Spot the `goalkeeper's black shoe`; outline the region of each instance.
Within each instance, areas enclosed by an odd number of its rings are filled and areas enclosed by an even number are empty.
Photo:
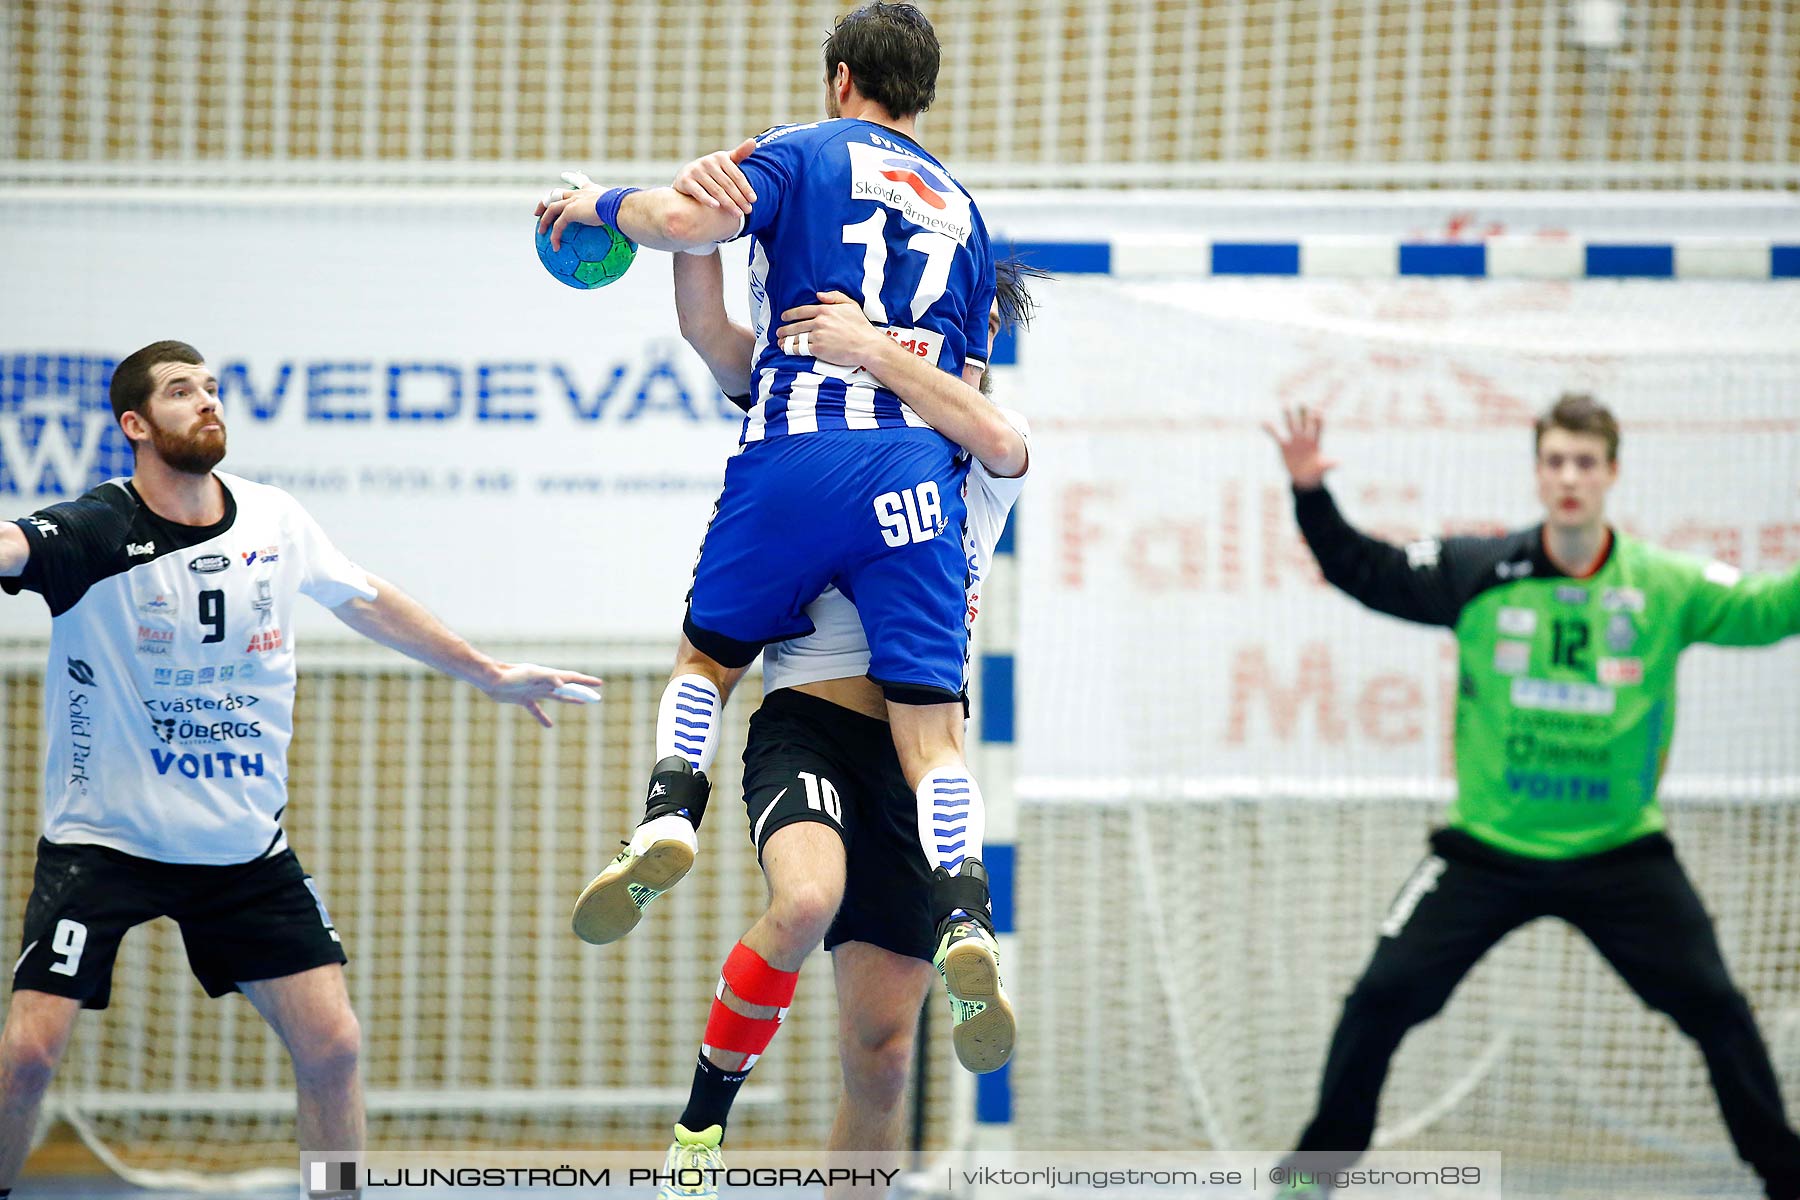
[[[636,927],[646,906],[681,880],[691,868],[697,854],[697,828],[703,818],[711,783],[684,758],[672,755],[657,762],[646,798],[646,815],[623,850],[582,891],[570,920],[575,933],[590,944],[603,945],[618,940]]]

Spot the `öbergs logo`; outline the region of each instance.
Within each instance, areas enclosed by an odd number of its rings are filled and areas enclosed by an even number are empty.
[[[230,565],[231,561],[229,556],[224,554],[211,554],[198,556],[190,561],[188,565],[191,571],[198,574],[209,574],[216,573],[226,570]]]

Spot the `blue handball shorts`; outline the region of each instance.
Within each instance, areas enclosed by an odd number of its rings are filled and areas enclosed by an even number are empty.
[[[931,429],[824,431],[750,443],[728,462],[723,488],[697,562],[684,632],[695,647],[725,667],[747,666],[767,643],[808,635],[814,630],[804,608],[834,583],[857,606],[871,651],[870,676],[894,702],[925,704],[955,701],[963,691],[966,670],[968,565],[963,547],[967,461],[953,445]]]

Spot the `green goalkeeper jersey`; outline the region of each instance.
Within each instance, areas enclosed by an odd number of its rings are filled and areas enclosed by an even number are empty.
[[[1733,646],[1766,645],[1800,632],[1800,568],[1783,575],[1751,575],[1656,547],[1614,531],[1602,564],[1588,577],[1571,578],[1549,561],[1540,526],[1493,538],[1459,537],[1398,547],[1362,534],[1345,522],[1325,488],[1295,492],[1299,527],[1328,581],[1371,608],[1400,618],[1453,628],[1459,644],[1459,684],[1454,739],[1458,787],[1448,823],[1497,848],[1538,859],[1566,859],[1598,853],[1664,828],[1656,792],[1675,727],[1677,662],[1682,649],[1696,642]]]

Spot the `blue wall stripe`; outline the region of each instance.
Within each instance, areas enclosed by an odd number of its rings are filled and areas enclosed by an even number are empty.
[[[1022,241],[1013,244],[1013,251],[1028,264],[1058,274],[1111,274],[1111,244],[1104,242],[1089,243],[1050,241],[1038,242]]]
[[[976,1076],[976,1117],[978,1122],[992,1124],[1010,1123],[1012,1116],[1012,1097],[1009,1077],[1010,1063],[996,1071]]]
[[[993,921],[996,933],[1005,934],[1014,932],[1015,907],[1014,902],[1016,847],[1009,843],[986,842],[983,847],[982,860],[988,872]]]
[[[988,361],[991,366],[1007,366],[1016,365],[1018,358],[1018,338],[1016,329],[1003,328],[995,334]]]
[[[1800,278],[1800,245],[1778,245],[1771,246],[1771,276],[1775,278]]]
[[[1211,249],[1211,270],[1214,275],[1298,275],[1300,246],[1296,243],[1239,243],[1215,242]]]
[[[1661,245],[1590,244],[1585,248],[1586,276],[1591,277],[1635,277],[1672,278],[1674,273],[1674,246],[1665,244]]]
[[[995,556],[1012,554],[1015,550],[1015,533],[1018,523],[1018,506],[1016,502],[1003,528],[1002,533],[995,546]]]
[[[1399,245],[1399,273],[1404,276],[1486,276],[1486,247],[1480,244],[1464,245],[1434,244],[1403,244]]]
[[[1015,736],[1014,656],[1007,654],[983,654],[980,658],[981,716],[980,736],[983,742],[993,744],[1013,744]]]

